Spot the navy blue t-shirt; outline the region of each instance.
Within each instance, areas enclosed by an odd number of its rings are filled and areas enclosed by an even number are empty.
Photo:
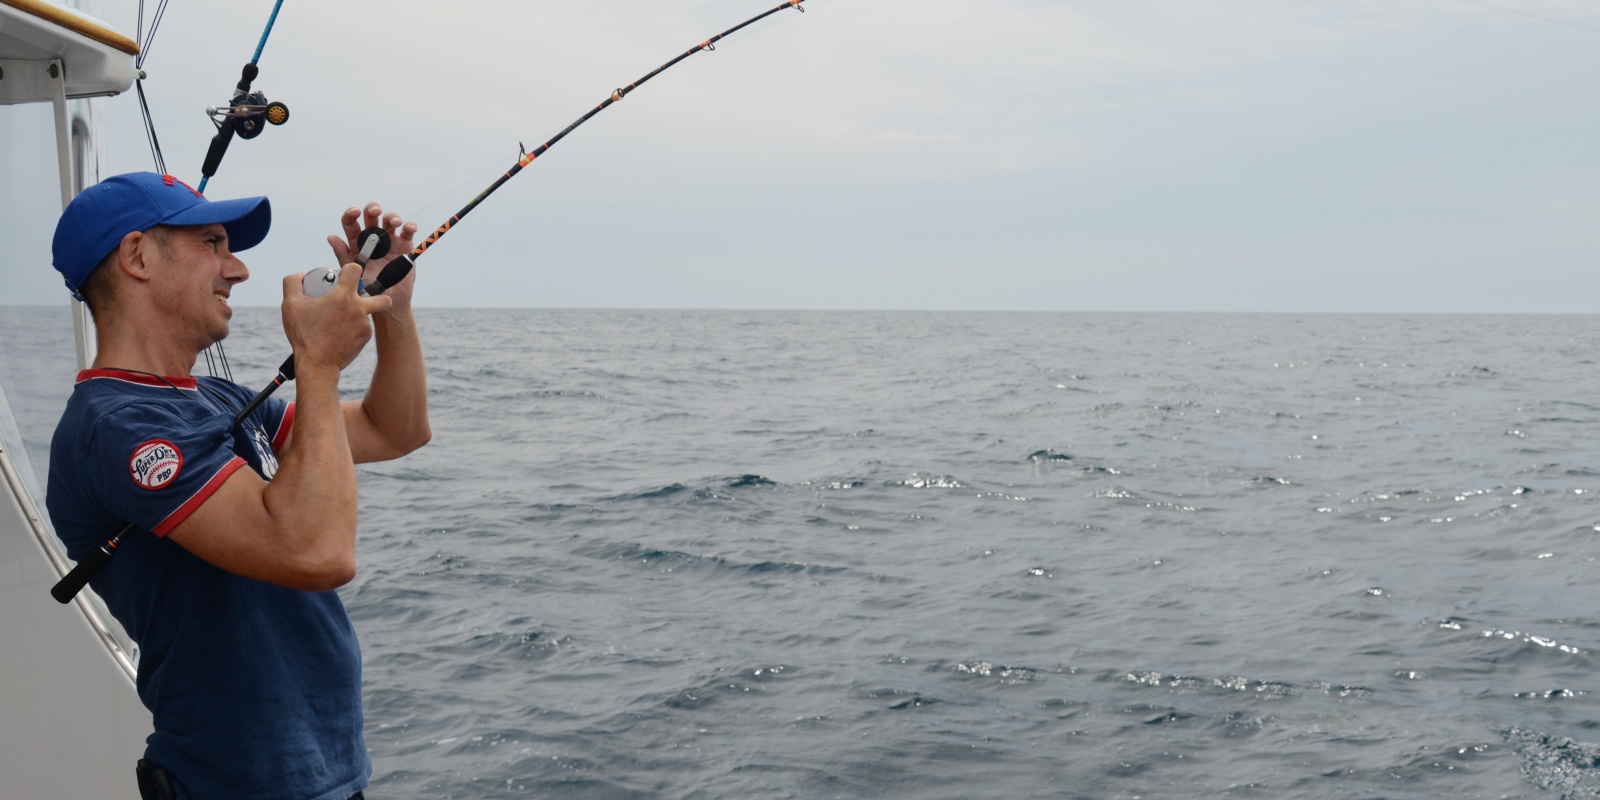
[[[239,576],[208,564],[164,537],[212,496],[233,472],[246,465],[270,481],[293,421],[294,405],[272,398],[258,408],[238,430],[229,432],[232,418],[255,394],[248,388],[216,378],[165,378],[116,370],[83,370],[52,441],[47,506],[56,530],[73,560],[80,560],[131,522],[137,525],[91,584],[141,649],[136,689],[155,720],[145,756],[177,777],[181,798],[345,800],[366,786],[371,769],[362,734],[360,647],[338,594],[303,592]]]

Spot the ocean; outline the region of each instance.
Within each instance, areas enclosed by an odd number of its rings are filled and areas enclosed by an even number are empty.
[[[428,361],[434,442],[405,460],[361,467],[360,575],[342,592],[364,646],[367,729],[376,798],[1600,798],[1600,587],[1594,579],[1600,548],[1600,317],[1071,313],[490,310],[419,311]],[[227,352],[240,382],[263,385],[286,352],[275,309],[240,309]],[[371,366],[366,356],[345,375],[347,397],[359,398]]]

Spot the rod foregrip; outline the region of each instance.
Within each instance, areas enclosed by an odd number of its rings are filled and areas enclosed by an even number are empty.
[[[253,62],[245,64],[241,71],[241,79],[236,85],[236,91],[241,94],[247,94],[251,87],[252,82],[259,74],[259,67]]]
[[[397,257],[388,264],[384,268],[377,277],[366,285],[366,293],[370,296],[378,295],[402,281],[407,277],[414,265],[414,254],[408,253]]]
[[[230,116],[222,122],[217,132],[212,139],[202,167],[202,175],[207,178],[215,175],[234,135],[234,117]]]
[[[50,590],[52,597],[62,604],[70,603],[89,581],[96,574],[110,561],[115,548],[108,542],[90,553],[80,562]]]
[[[202,166],[202,176],[207,179],[215,175],[235,133],[235,117],[231,114],[221,123],[217,132],[212,139]],[[241,72],[241,77],[235,88],[235,99],[249,93],[252,82],[259,75],[259,68],[253,63],[246,63]]]
[[[294,378],[294,356],[292,352],[280,368],[278,376],[264,388],[242,409],[238,412],[231,422],[229,430],[236,428],[284,383]]]

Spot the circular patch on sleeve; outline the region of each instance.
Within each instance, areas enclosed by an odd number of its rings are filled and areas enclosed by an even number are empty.
[[[171,483],[178,475],[182,467],[183,455],[176,445],[164,440],[151,440],[137,447],[133,453],[130,463],[130,475],[140,487],[149,490],[159,490]]]

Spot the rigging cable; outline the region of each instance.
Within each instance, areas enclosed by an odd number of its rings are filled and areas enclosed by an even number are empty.
[[[144,1],[140,0],[136,40],[139,44],[139,53],[135,62],[137,80],[135,85],[143,124],[156,172],[168,174],[143,82],[146,76],[142,66],[149,55],[158,29],[167,8],[168,0],[159,0],[152,17],[148,35],[144,31]],[[231,368],[220,341],[203,351],[209,374],[232,380]]]
[[[138,14],[138,22],[135,39],[139,44],[139,53],[135,61],[135,69],[137,80],[135,86],[141,110],[143,124],[156,169],[162,174],[166,173],[164,159],[156,133],[153,118],[143,86],[143,81],[146,76],[142,68],[151,48],[158,28],[164,15],[169,0],[160,0],[154,13],[148,36],[144,35],[144,0],[140,0]]]
[[[168,174],[143,82],[146,77],[143,66],[151,51],[154,40],[170,0],[159,0],[151,19],[148,34],[144,30],[145,17],[144,0],[140,0],[135,41],[139,43],[139,53],[135,61],[136,89],[141,111],[142,121],[156,171],[162,174]],[[231,368],[220,341],[202,351],[210,375],[232,379]]]

